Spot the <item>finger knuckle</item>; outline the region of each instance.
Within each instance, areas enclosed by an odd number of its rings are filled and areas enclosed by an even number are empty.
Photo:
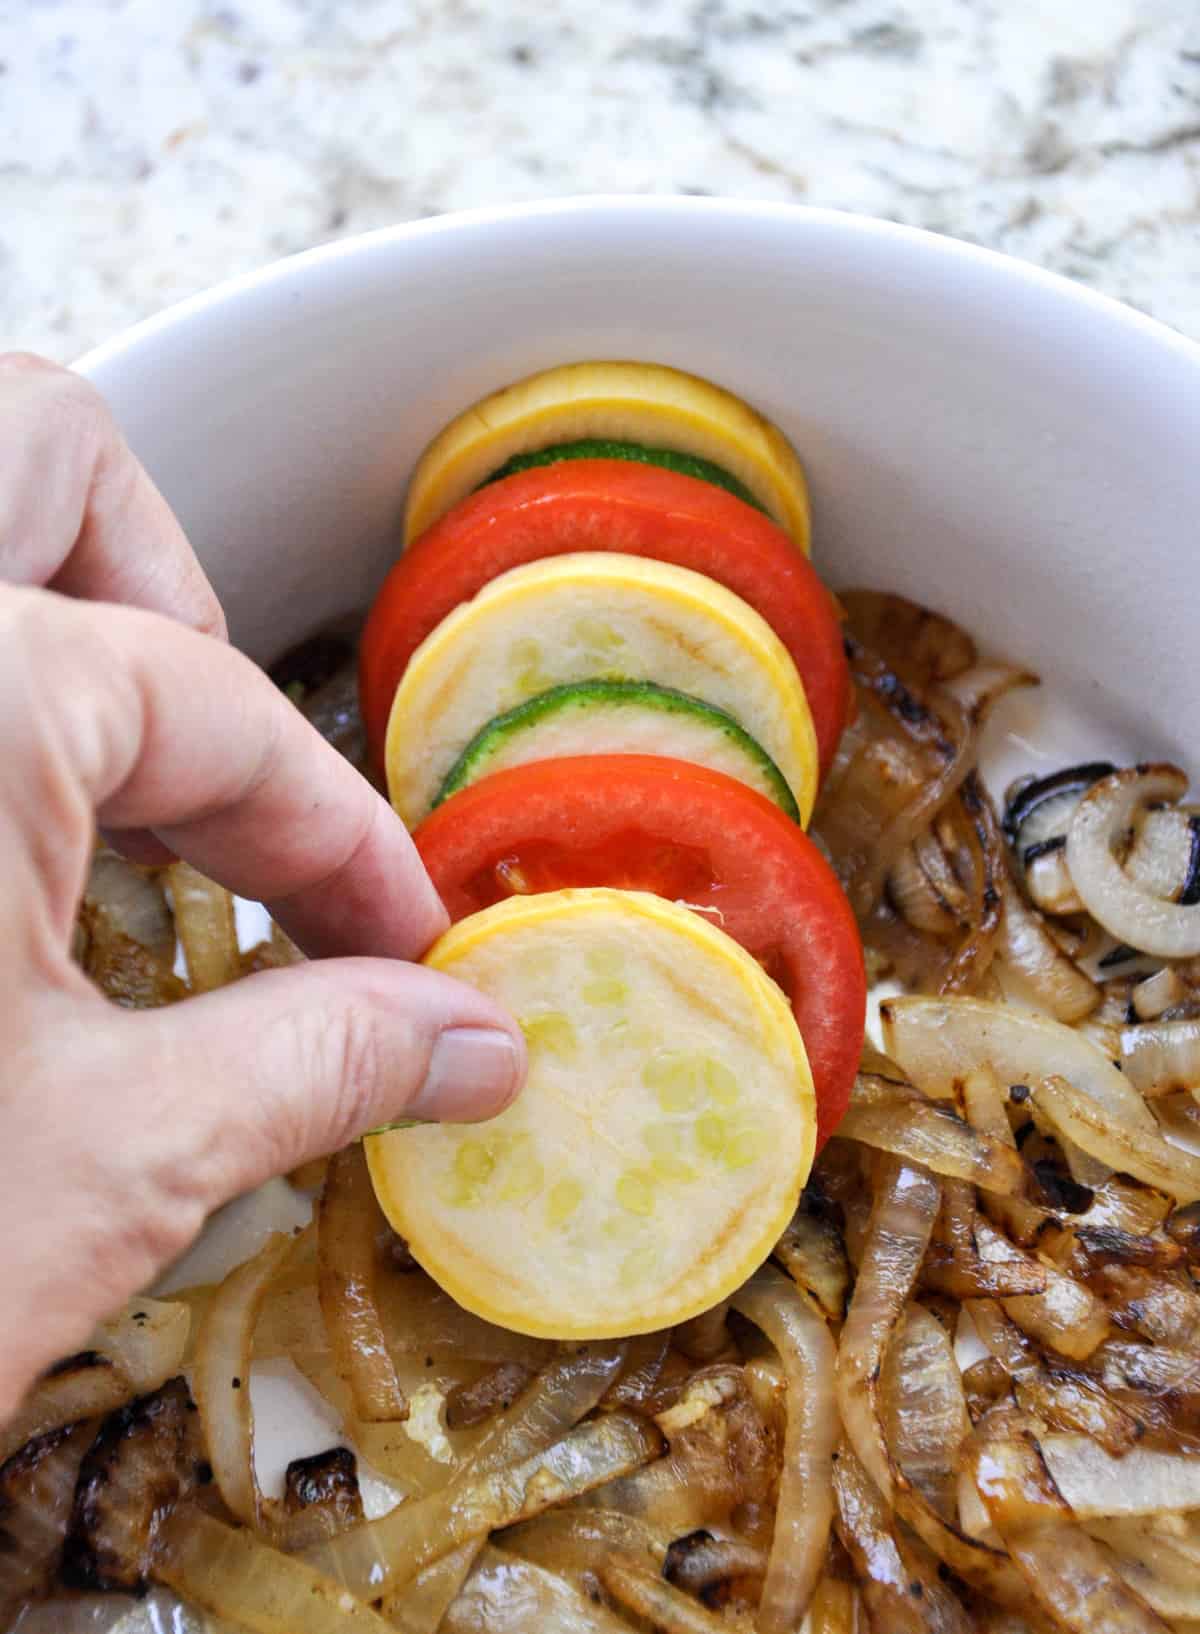
[[[303,1155],[341,1148],[361,1131],[382,1066],[382,1048],[377,1025],[368,1008],[331,995],[296,1006],[265,1034],[259,1064],[265,1090],[264,1138],[275,1150],[263,1156],[264,1167],[288,1168]]]
[[[10,353],[0,357],[0,369],[7,375],[32,387],[44,413],[54,418],[71,420],[90,428],[109,428],[112,423],[108,406],[97,388],[80,374],[35,355],[27,353]]]
[[[69,372],[48,359],[27,351],[14,350],[0,354],[0,373],[16,376],[21,375],[53,376]]]
[[[381,1072],[382,1052],[378,1024],[367,1006],[335,1001],[329,1007],[316,1060],[319,1081],[330,1096],[330,1133],[334,1146],[344,1145],[361,1131]]]

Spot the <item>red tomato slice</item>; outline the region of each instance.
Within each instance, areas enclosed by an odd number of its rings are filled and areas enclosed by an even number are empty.
[[[732,590],[761,614],[787,647],[802,678],[815,726],[822,776],[828,769],[846,721],[851,691],[836,606],[810,563],[781,529],[745,502],[702,480],[663,469],[616,460],[573,460],[516,474],[470,495],[412,544],[392,567],[368,618],[361,645],[360,682],[363,714],[372,758],[382,766],[388,717],[396,688],[412,653],[448,613],[506,570],[546,557],[575,552],[610,551],[651,558],[699,571]]]
[[[495,773],[454,795],[425,819],[413,834],[421,856],[454,921],[511,895],[596,884],[643,890],[720,912],[714,920],[758,959],[789,996],[809,1055],[818,1101],[818,1147],[830,1136],[844,1113],[859,1062],[865,1023],[866,986],[862,948],[853,914],[836,878],[815,844],[769,800],[721,773],[669,758],[633,755],[577,757],[538,762]]]

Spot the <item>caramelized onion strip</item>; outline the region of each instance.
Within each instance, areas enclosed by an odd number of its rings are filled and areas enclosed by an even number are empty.
[[[836,1349],[824,1318],[787,1277],[770,1266],[762,1269],[734,1295],[734,1308],[761,1329],[778,1353],[786,1379],[787,1422],[773,1537],[758,1618],[758,1634],[789,1634],[799,1626],[822,1570],[833,1512],[832,1455],[838,1431],[835,1395]]]
[[[376,1241],[384,1226],[361,1144],[356,1144],[330,1157],[318,1214],[318,1292],[326,1334],[337,1370],[350,1393],[357,1419],[367,1422],[403,1420],[409,1411],[387,1344],[376,1296]]]

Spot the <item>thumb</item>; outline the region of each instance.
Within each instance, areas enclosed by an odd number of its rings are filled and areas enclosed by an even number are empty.
[[[524,1040],[512,1020],[486,997],[443,974],[399,961],[348,957],[255,974],[226,988],[156,1011],[119,1011],[91,991],[47,992],[16,1008],[34,1023],[26,1048],[15,1052],[12,1077],[25,1091],[11,1100],[0,1158],[0,1237],[10,1250],[5,1295],[15,1344],[0,1345],[0,1422],[37,1370],[83,1341],[92,1324],[152,1280],[187,1248],[212,1210],[261,1182],[347,1144],[368,1129],[401,1118],[470,1120],[500,1113],[519,1090],[525,1074]]]
[[[341,1148],[367,1131],[396,1120],[469,1121],[495,1116],[511,1102],[525,1078],[525,1050],[521,1032],[503,1009],[480,993],[438,972],[398,961],[346,957],[260,973],[172,1008],[125,1018],[142,1075],[171,1085],[168,1121],[178,1128],[176,1161],[202,1161],[206,1172],[194,1175],[210,1208],[274,1175]]]

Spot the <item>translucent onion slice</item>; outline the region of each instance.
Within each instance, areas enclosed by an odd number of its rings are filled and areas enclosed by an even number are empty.
[[[1136,1448],[1119,1457],[1112,1456],[1089,1437],[1059,1434],[1040,1437],[1039,1443],[1043,1457],[1060,1492],[1078,1517],[1088,1519],[1109,1516],[1137,1516],[1200,1508],[1200,1454]]]
[[[1154,1116],[1133,1086],[1097,1045],[1063,1024],[1006,1006],[968,998],[949,999],[906,997],[884,1001],[880,1008],[887,1051],[916,1086],[933,1098],[952,1098],[970,1072],[990,1067],[1003,1087],[1024,1084],[1059,1074],[1094,1101],[1106,1118],[1135,1135],[1158,1135]],[[1081,1165],[1075,1151],[1066,1152],[1073,1176],[1083,1184],[1097,1185],[1105,1176],[1093,1159]]]
[[[481,1540],[472,1539],[424,1569],[412,1581],[392,1590],[383,1600],[380,1610],[387,1621],[405,1634],[436,1634],[471,1574],[484,1546]]]
[[[156,880],[112,851],[101,848],[93,859],[84,894],[84,911],[103,914],[111,929],[137,942],[169,963],[173,960],[175,949],[175,929],[162,891]]]
[[[726,1634],[730,1624],[719,1614],[713,1612],[638,1561],[616,1556],[608,1559],[600,1566],[598,1574],[602,1586],[616,1603],[661,1634]]]
[[[596,1508],[578,1509],[556,1509],[505,1533],[505,1547],[537,1564],[575,1579],[595,1569],[603,1558],[617,1551],[627,1558],[646,1560],[657,1572],[662,1570],[672,1539],[669,1531],[654,1528],[642,1519],[616,1511]]]
[[[758,1634],[790,1634],[799,1626],[821,1573],[833,1511],[832,1455],[839,1428],[835,1396],[836,1349],[823,1316],[782,1273],[769,1266],[759,1271],[734,1297],[734,1309],[761,1329],[778,1353],[785,1372],[787,1416],[783,1458],[772,1543],[757,1621]]]
[[[490,1363],[515,1362],[535,1370],[543,1367],[554,1349],[548,1342],[511,1332],[462,1309],[422,1271],[381,1274],[376,1285],[376,1298],[393,1358],[430,1355],[439,1360],[470,1360]]]
[[[1179,1519],[1172,1515],[1168,1522],[1171,1530],[1162,1529],[1153,1518],[1123,1519],[1090,1522],[1087,1529],[1113,1550],[1118,1569],[1127,1582],[1154,1610],[1173,1620],[1184,1618],[1200,1619],[1200,1550],[1193,1532],[1180,1536],[1173,1530]]]
[[[776,1244],[773,1255],[801,1289],[812,1298],[829,1321],[840,1323],[844,1318],[849,1280],[849,1265],[841,1236],[833,1223],[806,1212],[802,1207]]]
[[[355,1144],[330,1158],[318,1214],[318,1291],[327,1338],[339,1374],[349,1390],[357,1418],[366,1422],[392,1421],[407,1418],[408,1406],[388,1348],[376,1296],[376,1241],[386,1225],[373,1190],[361,1144]]]
[[[1153,1097],[1168,1094],[1180,1089],[1200,1089],[1200,1020],[1184,1019],[1168,1021],[1152,1021],[1124,1028],[1121,1035],[1121,1057],[1123,1069],[1133,1084],[1145,1095]],[[1138,989],[1134,988],[1135,1003]]]
[[[1005,962],[1027,982],[1033,993],[1058,1021],[1072,1025],[1090,1013],[1100,1002],[1100,989],[1067,956],[1050,935],[1040,915],[1025,903],[1015,882],[1010,882],[1003,898],[999,953]]]
[[[1185,1204],[1200,1199],[1200,1157],[1167,1142],[1156,1127],[1150,1130],[1131,1128],[1127,1120],[1116,1120],[1074,1084],[1054,1073],[1035,1085],[1032,1103],[1050,1125],[1074,1144],[1112,1168],[1133,1176]]]
[[[875,1199],[852,1302],[840,1338],[837,1369],[837,1399],[846,1436],[879,1493],[891,1502],[928,1547],[959,1576],[1006,1605],[1021,1604],[1020,1584],[1002,1554],[948,1523],[906,1477],[893,1456],[884,1428],[881,1383],[885,1359],[904,1315],[933,1227],[940,1201],[939,1184],[924,1171],[887,1159],[875,1177]]]
[[[938,1182],[923,1169],[892,1159],[884,1161],[877,1176],[871,1219],[850,1307],[843,1328],[837,1355],[836,1394],[842,1423],[855,1452],[883,1496],[890,1501],[894,1493],[893,1475],[883,1433],[879,1393],[883,1362],[901,1321],[929,1243],[941,1198]]]
[[[450,1483],[457,1490],[477,1479],[536,1455],[562,1437],[605,1397],[626,1359],[628,1347],[617,1342],[565,1350],[548,1366],[488,1428],[470,1458],[458,1470]],[[442,1617],[470,1573],[483,1540],[471,1537],[466,1543],[422,1570],[410,1583],[398,1575],[389,1598],[389,1613],[408,1634],[435,1634]]]
[[[821,1579],[814,1594],[810,1614],[810,1634],[854,1634],[858,1626],[858,1599],[856,1586],[851,1582],[826,1574]]]
[[[624,1413],[614,1413],[579,1426],[549,1448],[516,1465],[455,1483],[427,1497],[404,1503],[377,1520],[362,1524],[304,1554],[309,1563],[340,1579],[352,1592],[375,1598],[413,1577],[419,1570],[469,1540],[523,1520],[629,1472],[657,1456],[663,1444],[655,1427]]]
[[[1052,1266],[1042,1264],[1048,1283],[1045,1292],[1007,1297],[1002,1301],[1005,1312],[1024,1332],[1061,1354],[1079,1362],[1087,1359],[1112,1332],[1107,1307],[1085,1284]],[[1029,1258],[982,1217],[977,1218],[974,1233],[977,1254],[987,1263],[997,1265]]]
[[[1115,852],[1143,808],[1156,803],[1177,802],[1186,792],[1188,781],[1184,773],[1172,765],[1164,764],[1124,769],[1096,783],[1080,800],[1067,835],[1067,861],[1072,879],[1088,913],[1121,944],[1164,958],[1186,958],[1200,953],[1200,906],[1161,900],[1133,881],[1124,871]]]
[[[968,1468],[985,1505],[1016,1566],[1056,1627],[1080,1634],[1168,1634],[1167,1625],[1124,1581],[1106,1550],[1077,1524],[1043,1457],[1044,1449],[1022,1423],[1000,1417],[995,1426],[984,1430],[972,1447]]]
[[[239,978],[241,971],[232,897],[230,893],[185,862],[177,862],[166,870],[166,879],[170,890],[176,927],[184,953],[191,987],[194,992],[210,991]]]
[[[892,1634],[971,1634],[973,1624],[957,1599],[924,1558],[909,1550],[903,1550],[879,1492],[852,1450],[844,1444],[836,1456],[834,1479],[839,1534],[855,1566],[872,1628]]]
[[[922,1306],[910,1304],[886,1359],[882,1379],[883,1411],[889,1449],[904,1475],[946,1522],[956,1521],[955,1486],[960,1450],[971,1430],[961,1376],[950,1337],[940,1321]]]
[[[370,1607],[296,1557],[283,1554],[260,1541],[250,1530],[231,1528],[199,1509],[184,1505],[167,1524],[153,1574],[187,1600],[255,1634],[385,1634],[390,1626]]]
[[[1035,674],[1010,665],[986,662],[977,664],[958,676],[942,683],[945,690],[953,695],[965,710],[973,726],[981,726],[997,702],[1010,691],[1018,688],[1038,686],[1041,682]]]
[[[837,1133],[921,1165],[938,1174],[966,1181],[1003,1195],[1018,1195],[1025,1189],[1026,1171],[1017,1151],[1006,1143],[979,1132],[948,1109],[931,1103],[918,1093],[871,1073],[859,1073],[849,1106]]]
[[[441,1634],[528,1634],[537,1629],[546,1634],[628,1634],[628,1624],[595,1599],[589,1598],[557,1573],[489,1545],[482,1550],[477,1567],[462,1594],[453,1602],[440,1626]]]
[[[254,1463],[253,1415],[249,1388],[255,1327],[268,1291],[293,1252],[296,1239],[274,1232],[260,1252],[230,1273],[222,1282],[204,1317],[197,1343],[192,1387],[217,1488],[231,1513],[249,1527],[262,1528],[268,1524],[267,1504],[259,1486]]]

